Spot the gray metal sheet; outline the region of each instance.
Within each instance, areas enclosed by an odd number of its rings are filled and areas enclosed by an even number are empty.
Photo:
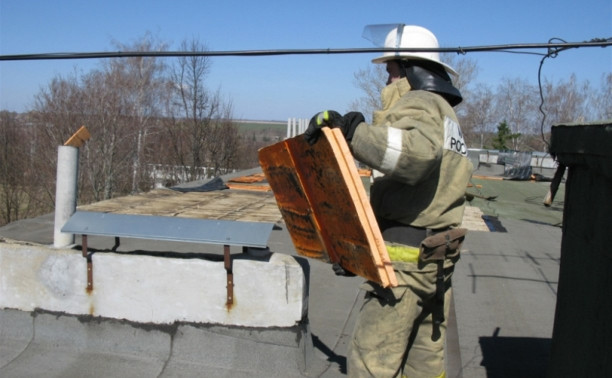
[[[94,212],[76,211],[62,228],[61,232],[89,235],[100,235],[147,239],[242,246],[265,248],[274,223],[218,220],[139,215],[134,215]]]

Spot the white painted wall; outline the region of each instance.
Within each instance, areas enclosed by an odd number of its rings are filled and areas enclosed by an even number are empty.
[[[273,252],[267,262],[241,258],[233,260],[234,288],[234,304],[231,309],[226,308],[226,273],[223,263],[199,259],[184,259],[109,253],[94,253],[93,258],[93,275],[94,291],[86,293],[86,261],[79,251],[34,245],[2,243],[0,247],[0,307],[29,311],[41,309],[72,314],[82,314],[127,320],[144,323],[169,324],[177,321],[255,327],[292,327],[306,316],[308,296],[305,273],[294,257]]]

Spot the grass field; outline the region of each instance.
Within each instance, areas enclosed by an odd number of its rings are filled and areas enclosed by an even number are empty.
[[[275,121],[236,121],[237,124],[241,132],[259,132],[268,131],[276,133],[285,133],[287,128],[287,122]]]

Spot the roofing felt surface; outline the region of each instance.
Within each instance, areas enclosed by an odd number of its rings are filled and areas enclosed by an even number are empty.
[[[542,204],[550,186],[550,182],[502,180],[472,178],[472,183],[483,186],[470,188],[466,192],[477,194],[483,197],[496,197],[493,201],[475,197],[469,204],[480,209],[485,216],[513,219],[556,226],[562,226],[565,184],[561,183],[551,206],[547,207]]]
[[[453,276],[456,326],[449,325],[449,344],[457,343],[455,348],[449,348],[449,377],[542,376],[546,368],[552,332],[557,287],[561,234],[561,227],[551,226],[561,222],[564,189],[562,185],[550,209],[541,204],[550,183],[540,182],[474,179],[472,183],[483,186],[468,189],[498,196],[492,202],[475,197],[465,215],[483,225],[480,213],[496,218],[498,228],[470,231],[464,245],[465,250]],[[335,277],[327,264],[313,261],[311,265],[309,316],[315,353],[328,366],[316,377],[340,377],[346,375],[346,349],[362,298],[359,286],[363,279]],[[15,222],[0,228],[0,237],[45,244],[53,243],[53,216],[47,216]],[[289,234],[283,229],[273,231],[270,241],[270,250],[294,254]],[[148,250],[162,247],[160,243],[141,240],[136,243],[122,242],[121,250]],[[33,355],[15,363],[33,367],[46,362],[39,357],[45,353]],[[124,375],[141,376],[145,371],[138,371],[138,365],[122,367]],[[192,361],[195,373],[207,368],[208,361],[203,357],[197,362]],[[112,241],[92,238],[92,243],[98,242],[101,248],[110,248]],[[175,242],[171,248],[193,251],[195,245],[182,246]],[[189,205],[178,208],[199,209],[198,205],[188,201]],[[87,357],[94,363],[98,358],[90,353]],[[258,353],[257,346],[249,345],[254,355]],[[82,351],[74,350],[75,355],[65,356],[71,360]],[[261,196],[272,198],[270,193],[256,193]],[[224,190],[228,195],[239,191]],[[176,199],[189,197],[176,194]],[[167,210],[176,209],[174,202]],[[151,342],[143,336],[142,343]],[[249,376],[258,376],[256,371]]]

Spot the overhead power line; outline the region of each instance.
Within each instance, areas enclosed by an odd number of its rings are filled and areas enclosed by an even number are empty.
[[[519,53],[523,50],[546,49],[559,51],[572,48],[593,47],[606,47],[612,45],[612,38],[601,38],[583,42],[543,43],[532,43],[497,45],[439,48],[338,48],[316,49],[290,49],[256,50],[214,51],[131,51],[97,52],[49,53],[0,55],[0,61],[31,60],[91,59],[102,58],[145,57],[185,57],[189,56],[224,57],[232,56],[236,57],[294,55],[348,54],[394,52],[432,52],[465,54],[475,52],[510,52]],[[540,55],[548,55],[544,53]]]

